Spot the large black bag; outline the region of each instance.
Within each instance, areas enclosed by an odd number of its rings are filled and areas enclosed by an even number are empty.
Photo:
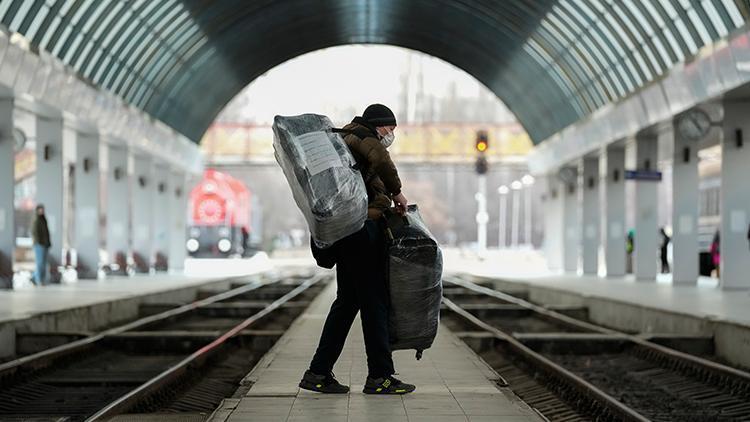
[[[387,227],[387,259],[388,283],[390,296],[389,333],[392,350],[416,349],[416,359],[420,359],[423,351],[431,346],[437,333],[442,295],[442,255],[439,245],[427,228],[420,215],[416,205],[410,205],[405,216],[400,216],[392,212],[386,212]]]

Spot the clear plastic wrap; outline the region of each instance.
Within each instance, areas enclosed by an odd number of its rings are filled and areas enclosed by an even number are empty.
[[[275,116],[273,125],[275,157],[282,169],[290,187],[295,201],[306,219],[313,239],[318,247],[327,248],[337,241],[361,229],[367,217],[367,193],[361,174],[356,168],[356,162],[341,136],[331,132],[332,123],[326,116],[312,114],[305,114],[298,116]]]
[[[437,333],[442,295],[442,270],[443,266],[442,255],[439,245],[426,226],[420,215],[416,205],[410,205],[405,217],[390,215],[388,226],[392,237],[388,245],[388,267],[390,300],[389,331],[392,350],[415,349],[417,353],[417,359],[421,358],[422,351],[430,347]]]

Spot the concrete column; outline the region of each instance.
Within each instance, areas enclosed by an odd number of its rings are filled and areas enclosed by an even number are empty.
[[[155,208],[154,201],[155,180],[153,176],[152,159],[144,155],[133,155],[132,190],[132,222],[133,258],[135,262],[136,272],[149,272],[153,262],[153,225],[154,221],[153,212]]]
[[[606,157],[602,164],[602,168],[605,178],[605,220],[606,239],[604,247],[605,251],[606,273],[608,277],[618,277],[626,275],[626,242],[625,215],[626,211],[625,202],[625,185],[624,181],[625,151],[623,147],[608,147],[605,152]]]
[[[75,176],[75,228],[74,245],[77,256],[78,279],[97,279],[99,264],[100,228],[100,182],[99,137],[94,128],[84,131],[79,128],[75,130],[76,155]]]
[[[15,184],[14,173],[15,141],[13,135],[13,109],[14,105],[12,93],[3,91],[0,95],[0,289],[7,288],[12,288],[13,268],[13,260],[15,248],[14,196],[14,188]]]
[[[699,186],[697,143],[680,137],[674,130],[674,143],[672,186],[672,197],[673,205],[672,214],[673,234],[672,238],[673,248],[673,283],[696,284],[699,272],[699,254],[697,230],[698,224],[699,196]]]
[[[562,232],[563,228],[562,223],[562,198],[561,187],[556,175],[548,175],[544,178],[547,184],[544,205],[545,228],[544,229],[545,236],[544,245],[545,253],[548,268],[553,271],[561,270],[563,266],[563,237]]]
[[[600,239],[599,232],[600,219],[599,216],[600,205],[599,196],[599,157],[583,158],[582,171],[583,176],[582,193],[582,243],[583,247],[582,262],[584,274],[595,275],[598,273],[598,255]]]
[[[108,159],[107,182],[106,219],[106,247],[109,257],[110,264],[118,264],[116,273],[121,275],[126,273],[127,256],[129,251],[130,237],[128,230],[128,226],[130,219],[130,178],[128,172],[128,152],[126,147],[108,145],[107,149]]]
[[[168,262],[170,247],[170,240],[169,238],[171,225],[170,218],[170,211],[172,199],[170,193],[171,187],[170,172],[168,167],[164,163],[159,163],[154,166],[154,182],[155,186],[153,204],[153,248],[155,260],[154,267],[159,271],[167,271],[169,266]]]
[[[186,232],[187,204],[187,187],[185,174],[181,172],[172,172],[171,177],[171,189],[168,194],[170,198],[170,208],[169,215],[170,227],[169,240],[170,244],[169,249],[169,266],[170,272],[181,272],[184,268],[184,261],[186,257]]]
[[[51,247],[49,251],[49,267],[52,273],[47,282],[59,282],[60,278],[57,268],[63,262],[63,225],[64,221],[63,208],[63,193],[64,189],[63,180],[64,169],[63,142],[63,120],[60,112],[49,107],[38,105],[35,117],[36,151],[36,203],[44,205],[50,235]]]
[[[562,232],[564,237],[563,244],[563,271],[575,273],[578,269],[579,254],[580,248],[580,239],[579,208],[577,183],[578,185],[577,169],[573,168],[570,174],[574,175],[572,179],[561,184],[562,207],[563,211]]]
[[[748,217],[750,213],[750,168],[750,136],[750,102],[737,100],[725,100],[722,146],[721,191],[720,284],[722,289],[750,289],[750,255]]]
[[[637,280],[655,281],[657,270],[657,256],[659,239],[658,230],[658,182],[650,181],[635,181],[635,211],[634,272]],[[657,164],[658,140],[656,136],[643,134],[637,137],[635,142],[636,154],[636,165],[638,170],[657,170]]]

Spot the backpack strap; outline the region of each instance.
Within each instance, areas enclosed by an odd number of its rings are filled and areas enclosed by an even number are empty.
[[[361,141],[367,137],[373,137],[372,133],[364,128],[359,127],[355,129],[332,128],[331,131],[333,133],[338,133],[348,135],[354,135]],[[363,167],[355,155],[354,157],[356,162],[354,169],[361,171]],[[370,182],[376,175],[372,174],[367,178],[365,178],[363,173],[363,178],[366,184]]]
[[[330,130],[334,133],[348,134],[346,135],[352,134],[356,136],[361,140],[369,136],[372,136],[372,133],[365,129],[360,127],[356,129],[333,128]]]

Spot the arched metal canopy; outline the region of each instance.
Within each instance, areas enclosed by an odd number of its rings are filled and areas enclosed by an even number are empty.
[[[420,51],[444,59],[471,74],[493,91],[515,114],[536,144],[610,102],[619,100],[661,76],[675,64],[694,56],[700,48],[723,38],[750,19],[748,0],[212,0],[0,0],[0,19],[6,27],[27,37],[35,47],[47,50],[72,67],[83,78],[118,95],[197,142],[223,106],[256,77],[291,58],[326,47],[356,43],[390,44]],[[383,66],[374,57],[371,63],[330,63],[356,71],[360,66]]]

